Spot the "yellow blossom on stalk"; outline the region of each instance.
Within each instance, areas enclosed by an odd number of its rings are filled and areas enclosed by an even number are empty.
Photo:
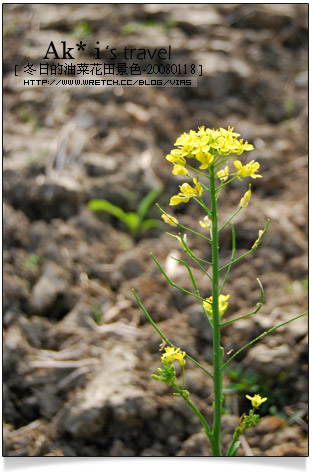
[[[195,185],[195,189],[196,195],[200,197],[201,196],[203,191],[203,187],[202,186],[200,182],[199,184],[198,178],[193,178],[193,182]]]
[[[231,138],[235,137],[236,138],[240,136],[241,135],[233,131],[234,127],[230,127],[229,125],[228,130],[226,130],[223,128],[218,129],[220,130],[220,131],[223,135],[228,137]]]
[[[239,180],[242,180],[241,177],[246,177],[250,176],[252,178],[260,178],[263,176],[255,174],[258,169],[260,168],[260,163],[256,162],[253,160],[246,165],[242,165],[242,164],[239,160],[235,160],[237,161],[234,161],[234,165],[237,169],[237,176]]]
[[[236,140],[231,137],[221,136],[217,138],[216,143],[212,143],[211,146],[212,148],[217,149],[219,154],[222,155],[227,155],[237,149],[238,145],[237,140]]]
[[[254,149],[254,147],[253,145],[248,143],[247,140],[244,144],[243,141],[243,139],[240,139],[239,142],[239,150],[241,150],[241,153],[237,153],[237,154],[241,154],[244,151],[250,151]]]
[[[180,348],[175,349],[174,347],[167,346],[164,353],[162,354],[161,359],[163,363],[163,364],[167,364],[171,363],[175,360],[179,360],[178,361],[181,366],[184,366],[186,362],[184,359],[186,352],[180,350]]]
[[[166,157],[167,160],[183,167],[186,163],[186,159],[193,158],[201,163],[199,169],[206,169],[212,165],[221,156],[226,156],[231,154],[236,155],[240,155],[245,151],[254,150],[254,146],[237,138],[241,135],[233,131],[233,127],[228,127],[228,130],[223,128],[215,129],[206,128],[203,126],[197,131],[192,130],[188,133],[184,133],[176,140],[175,145],[177,148],[173,149]]]
[[[178,221],[176,218],[168,214],[162,214],[161,217],[164,221],[166,223],[172,226],[177,226],[179,222]]]
[[[195,185],[195,189],[187,183],[183,183],[180,187],[181,192],[176,195],[172,196],[170,200],[170,205],[176,205],[182,202],[188,202],[191,197],[197,196],[201,197],[203,189],[201,183],[199,183],[197,178],[193,178],[193,181]]]
[[[252,249],[256,249],[258,246],[261,238],[264,232],[263,230],[259,230],[258,237],[252,246]]]
[[[204,220],[200,220],[199,223],[201,227],[210,229],[212,225],[212,222],[210,218],[206,215],[203,219]]]
[[[189,201],[190,197],[185,196],[183,193],[180,193],[171,197],[169,205],[174,206],[180,204],[181,202],[185,202],[185,203]]]
[[[178,241],[183,248],[184,248],[184,245],[182,241],[183,238],[183,240],[186,244],[187,242],[187,234],[185,233],[182,238],[181,240],[180,236],[179,235],[175,236],[174,236]]]
[[[249,189],[244,195],[241,199],[240,202],[240,206],[241,208],[245,208],[248,204],[249,201],[251,197],[251,186],[249,186]]]
[[[186,162],[185,158],[182,157],[181,154],[180,150],[174,149],[169,153],[171,154],[166,155],[166,159],[171,162],[183,166],[187,163]]]
[[[219,312],[220,318],[225,313],[228,308],[228,304],[229,305],[227,300],[229,299],[230,295],[219,295],[218,300]],[[212,301],[213,299],[211,295],[209,298],[206,298],[206,302],[203,302],[203,305],[208,315],[212,317],[213,316],[212,305]]]
[[[179,175],[184,176],[188,175],[188,173],[187,169],[180,165],[176,164],[177,165],[174,165],[172,172],[175,175]]]
[[[201,138],[200,138],[198,143],[195,145],[195,149],[192,151],[192,155],[199,161],[201,162],[201,166],[198,168],[202,169],[205,169],[209,167],[212,163],[214,160],[214,155],[210,154],[209,151],[210,147],[208,144],[208,138],[209,137],[205,136]]]
[[[228,179],[229,170],[229,168],[227,165],[222,171],[221,169],[218,173],[217,171],[217,175],[223,183],[224,182]]]
[[[191,130],[189,133],[185,133],[185,132],[179,137],[178,138],[175,143],[175,146],[181,146],[185,149],[187,150],[192,146],[194,146],[194,141],[197,133],[195,131]]]
[[[247,399],[251,400],[251,405],[252,403],[253,408],[257,408],[263,403],[267,400],[267,397],[263,398],[258,394],[255,394],[254,397],[247,395],[246,396]]]

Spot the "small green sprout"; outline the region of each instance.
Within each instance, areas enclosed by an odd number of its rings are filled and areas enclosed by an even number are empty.
[[[97,305],[94,305],[92,308],[93,315],[95,320],[98,325],[101,325],[103,322],[103,317],[102,313]]]
[[[42,257],[41,256],[34,253],[29,253],[27,256],[27,257],[24,262],[24,268],[27,270],[32,271],[36,271],[39,267],[40,262]]]
[[[156,219],[145,219],[146,216],[155,200],[161,194],[161,189],[157,188],[150,191],[140,202],[135,212],[126,212],[118,206],[113,204],[107,200],[101,199],[95,199],[88,201],[88,208],[95,212],[105,212],[111,214],[122,222],[127,226],[129,231],[133,236],[137,236],[144,231],[153,228],[161,228],[162,226],[160,221]]]
[[[122,26],[120,31],[122,35],[128,35],[141,32],[148,28],[155,28],[163,30],[168,30],[175,27],[176,26],[176,22],[174,19],[170,18],[171,19],[168,19],[164,22],[153,20],[145,20],[141,22],[129,22]]]
[[[76,24],[71,33],[74,36],[80,39],[82,39],[91,34],[93,30],[89,23],[87,21],[81,20],[83,21],[80,21]]]

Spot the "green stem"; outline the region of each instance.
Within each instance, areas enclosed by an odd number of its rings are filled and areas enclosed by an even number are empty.
[[[264,332],[257,337],[241,348],[226,361],[222,367],[222,369],[226,367],[231,361],[234,358],[241,352],[248,347],[263,337],[264,337],[277,329],[307,314],[308,312],[309,311],[305,311],[305,312],[297,316],[292,318],[289,320],[271,328],[268,331]]]
[[[221,364],[222,366],[220,343],[220,320],[218,299],[219,295],[219,246],[217,208],[215,182],[215,173],[212,166],[210,169],[210,183],[212,226],[212,291],[213,331],[213,355],[214,377],[214,414],[212,434],[213,434],[212,445],[213,456],[221,456],[220,440],[221,436],[222,395],[222,375]]]
[[[208,213],[210,218],[211,216],[211,212],[207,210],[209,209],[207,207],[204,203],[201,197],[199,197],[193,196],[192,199],[196,201],[204,210],[206,213],[207,215]]]
[[[219,232],[224,229],[233,218],[239,213],[242,208],[243,207],[239,207],[235,213],[223,224],[219,230]]]
[[[220,268],[220,272],[221,271],[231,266],[254,251],[260,244],[267,230],[270,220],[271,219],[268,219],[265,227],[261,235],[253,245],[251,249],[239,257],[233,260],[228,264],[227,264]]]
[[[202,172],[198,169],[197,169],[186,163],[184,166],[187,168],[189,168],[196,172],[197,173],[207,178],[208,180],[209,176]]]
[[[201,297],[197,294],[195,294],[188,290],[176,284],[171,280],[162,267],[158,261],[152,253],[151,254],[151,255],[153,259],[163,275],[164,275],[169,284],[175,288],[187,294],[192,296],[197,299],[203,303],[203,302],[207,303],[207,301],[206,299]]]
[[[231,223],[232,231],[232,250],[230,263],[231,262],[234,260],[234,257],[236,249],[236,239],[235,234],[234,225],[235,224]],[[230,272],[231,266],[229,266],[225,275],[222,285],[221,285],[219,294],[221,294],[222,291]]]
[[[226,456],[235,456],[236,453],[239,447],[240,443],[238,440],[238,439],[241,435],[241,431],[235,430],[233,437],[233,439],[227,452]]]
[[[178,222],[177,226],[200,237],[209,242],[210,244],[211,242],[211,240],[205,236],[192,229],[189,228],[179,223]],[[156,204],[158,208],[163,214],[168,214],[159,206],[160,205],[156,203]]]
[[[191,269],[189,265],[184,261],[183,260],[172,257],[175,260],[183,264],[187,269],[189,273],[195,292],[199,297],[200,295],[200,294]],[[204,305],[202,304],[203,311],[211,327],[212,327],[212,322],[210,318],[205,309]]]
[[[175,347],[173,348],[177,349],[177,346],[176,346],[170,341],[165,336],[155,323],[143,305],[134,289],[132,289],[132,291],[137,302],[140,307],[144,313],[148,320],[152,325],[161,338],[163,340],[170,346]],[[212,378],[213,378],[213,374],[210,372],[193,358],[187,354],[186,353],[186,358],[188,359]]]
[[[232,323],[247,317],[258,313],[263,305],[264,303],[264,292],[262,284],[258,277],[256,279],[259,285],[261,293],[261,298],[259,303],[257,303],[257,308],[253,311],[251,312],[236,318],[221,323],[221,326]]]
[[[199,260],[193,253],[184,240],[180,234],[179,235],[182,245],[189,256],[210,280],[212,280],[212,278],[204,268],[199,262],[198,260]],[[212,262],[204,262],[210,265],[212,265]]]
[[[174,384],[173,386],[188,405],[194,412],[196,414],[200,421],[208,438],[211,443],[213,442],[212,433],[204,417],[198,409],[192,402],[186,392],[186,391],[180,389],[177,384]]]
[[[216,192],[219,191],[225,186],[234,180],[237,176],[236,175],[234,176],[230,179],[229,180],[224,182],[222,185],[217,188],[216,187]],[[230,174],[229,176],[231,176]]]

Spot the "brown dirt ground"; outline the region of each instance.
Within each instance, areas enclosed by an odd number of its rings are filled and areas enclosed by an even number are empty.
[[[226,352],[235,351],[268,328],[307,310],[307,256],[308,194],[307,153],[308,49],[307,4],[121,5],[80,5],[73,14],[72,5],[6,5],[4,11],[4,113],[3,212],[4,432],[4,456],[208,456],[211,452],[198,421],[168,389],[149,377],[158,368],[160,338],[148,322],[131,294],[134,287],[148,311],[169,339],[210,368],[211,334],[194,299],[169,287],[151,258],[152,251],[181,287],[192,288],[184,268],[173,264],[170,255],[183,256],[179,245],[160,228],[154,228],[132,236],[118,218],[93,213],[86,205],[91,198],[106,199],[127,211],[134,211],[143,197],[152,189],[163,188],[157,202],[167,210],[169,197],[176,193],[182,178],[172,175],[170,164],[164,159],[179,134],[202,125],[214,128],[232,125],[255,147],[249,158],[260,162],[263,179],[252,181],[253,195],[249,206],[234,219],[239,253],[250,248],[269,217],[269,230],[259,249],[233,268],[224,290],[231,295],[227,318],[250,312],[260,298],[256,277],[261,278],[265,291],[265,304],[257,315],[224,328],[221,339]],[[258,392],[269,398],[261,410],[262,422],[247,432],[238,453],[242,456],[307,456],[308,383],[306,318],[301,318],[250,347],[234,361],[224,379],[226,412],[223,417],[223,451],[227,448],[239,415],[250,408],[244,394]],[[203,75],[196,88],[15,88],[12,73],[15,64],[37,63],[52,37],[55,42],[81,40],[93,46],[97,40],[117,47],[160,48],[171,43],[173,63],[203,64]],[[212,384],[202,372],[187,364],[186,387],[209,421],[212,416]],[[248,184],[237,181],[220,198],[219,219],[230,217]],[[184,225],[193,227],[203,214],[192,202],[175,208],[175,215]],[[230,227],[225,229],[220,238],[221,260],[227,263],[231,249]],[[189,245],[202,258],[209,259],[206,243],[191,235]],[[208,283],[195,268],[202,295],[206,295]],[[88,47],[81,59],[90,62],[95,52]],[[152,206],[148,217],[159,219],[159,210]]]

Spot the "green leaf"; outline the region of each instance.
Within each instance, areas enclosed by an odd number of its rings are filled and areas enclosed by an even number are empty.
[[[133,212],[128,212],[130,213],[125,213],[125,222],[129,228],[129,229],[133,234],[137,234],[139,232],[140,228],[140,223],[141,225],[140,219],[137,213]]]
[[[231,456],[235,456],[235,455],[241,444],[241,442],[240,441],[236,441],[233,446],[228,455]]]
[[[108,201],[107,200],[99,199],[93,199],[88,202],[88,206],[92,211],[97,212],[101,211],[106,212],[116,217],[120,220],[127,224],[127,214],[119,207],[114,205]]]
[[[155,188],[157,189],[152,189],[141,201],[138,206],[137,210],[137,214],[138,214],[141,221],[144,219],[149,209],[160,194],[162,190],[162,188]]]
[[[147,219],[142,222],[141,227],[142,230],[146,230],[152,228],[157,228],[164,229],[164,223],[156,219]]]

